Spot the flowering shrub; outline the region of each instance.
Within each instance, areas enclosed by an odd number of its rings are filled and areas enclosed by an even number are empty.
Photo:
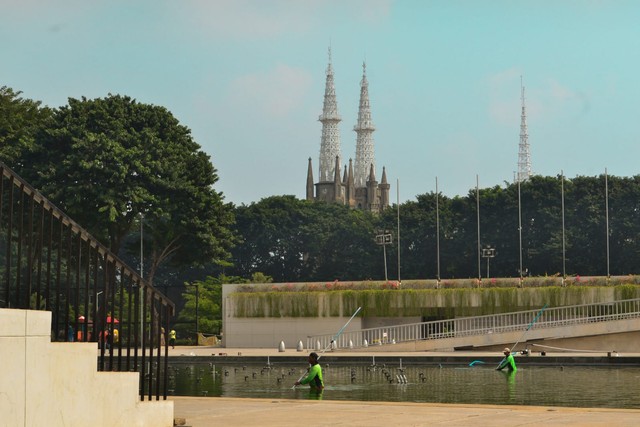
[[[449,279],[438,281],[434,279],[428,280],[404,280],[402,283],[398,281],[343,281],[336,280],[329,282],[266,284],[238,285],[236,292],[244,293],[259,292],[318,292],[351,291],[382,290],[424,290],[431,289],[500,288],[521,288],[564,286],[616,286],[628,284],[633,285],[640,285],[640,276],[635,275],[606,277],[606,276],[591,277],[575,276],[563,279],[559,274],[551,276],[544,276],[524,277],[521,283],[520,278],[494,278],[482,280],[477,278],[457,279]]]
[[[236,292],[229,295],[234,305],[234,316],[239,317],[331,317],[344,316],[353,312],[356,307],[362,307],[362,316],[398,317],[442,315],[443,312],[458,316],[472,316],[537,308],[544,304],[553,307],[578,304],[609,294],[616,300],[640,298],[640,286],[636,284],[628,284],[613,286],[597,286],[583,284],[579,286],[526,286],[522,288],[512,287],[457,287],[446,289],[425,288],[415,289],[405,288],[404,282],[401,289],[392,290],[392,285],[400,285],[393,282],[378,282],[375,287],[359,290],[327,291],[320,287],[317,292],[302,289],[297,292],[269,292],[270,287],[263,287],[263,292]],[[474,280],[467,279],[471,284]],[[488,285],[492,280],[486,280]]]
[[[401,283],[397,281],[386,281],[381,284],[379,288],[383,290],[389,289],[391,290],[395,290],[400,288]]]

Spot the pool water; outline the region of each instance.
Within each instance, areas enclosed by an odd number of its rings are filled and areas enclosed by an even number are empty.
[[[424,402],[443,403],[527,405],[578,407],[640,408],[640,367],[593,367],[575,366],[553,367],[520,367],[516,373],[497,372],[494,365],[482,364],[471,366],[406,366],[394,365],[350,366],[322,365],[325,387],[321,395],[311,394],[308,386],[291,387],[306,372],[306,366],[293,365],[242,366],[179,363],[169,366],[169,395],[185,396],[345,400],[358,401]]]

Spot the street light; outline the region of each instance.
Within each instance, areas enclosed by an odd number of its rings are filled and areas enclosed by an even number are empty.
[[[144,213],[140,212],[140,277],[144,279],[144,252],[143,248]],[[140,309],[139,307],[140,319],[140,340],[144,335],[144,327],[143,308],[144,292],[143,287],[141,282],[140,284],[139,289]]]
[[[388,230],[379,230],[376,236],[376,244],[383,246],[384,266],[385,274],[385,281],[388,281],[387,267],[386,250],[386,245],[392,243],[392,233]]]
[[[100,291],[95,294],[96,313],[97,314],[99,310],[99,303],[98,296],[104,292],[105,291]]]
[[[490,259],[494,257],[495,257],[495,249],[488,246],[487,247],[482,249],[482,257],[486,258],[487,260],[487,278],[491,277],[490,276],[490,268],[489,270],[490,263]]]

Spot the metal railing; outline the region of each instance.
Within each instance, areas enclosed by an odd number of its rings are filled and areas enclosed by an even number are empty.
[[[307,337],[307,348],[323,349],[331,347],[336,348],[363,347],[367,345],[380,345],[421,340],[431,340],[447,338],[456,338],[506,332],[521,331],[531,325],[531,329],[547,328],[635,318],[640,317],[640,298],[610,302],[548,308],[541,313],[535,323],[531,324],[540,310],[530,310],[517,312],[425,322],[373,328],[343,332],[332,345],[333,335],[320,335]]]
[[[140,399],[167,398],[167,370],[168,340],[163,339],[163,332],[169,330],[169,321],[174,311],[174,304],[87,232],[4,164],[0,161],[0,307],[52,311],[51,341],[82,342],[96,342],[99,349],[98,369],[102,371],[140,371]]]

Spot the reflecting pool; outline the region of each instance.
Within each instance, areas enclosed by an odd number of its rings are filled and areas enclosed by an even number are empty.
[[[291,387],[306,372],[306,366],[294,365],[237,366],[208,363],[177,363],[169,366],[169,394],[185,396],[213,396],[259,398],[311,399],[367,401],[421,402],[444,403],[529,405],[579,407],[640,408],[640,367],[587,367],[583,366],[543,367],[519,367],[515,374],[496,371],[494,365],[482,364],[471,366],[415,366],[388,365],[354,366],[321,364],[326,388],[320,396],[310,393],[308,386]]]

